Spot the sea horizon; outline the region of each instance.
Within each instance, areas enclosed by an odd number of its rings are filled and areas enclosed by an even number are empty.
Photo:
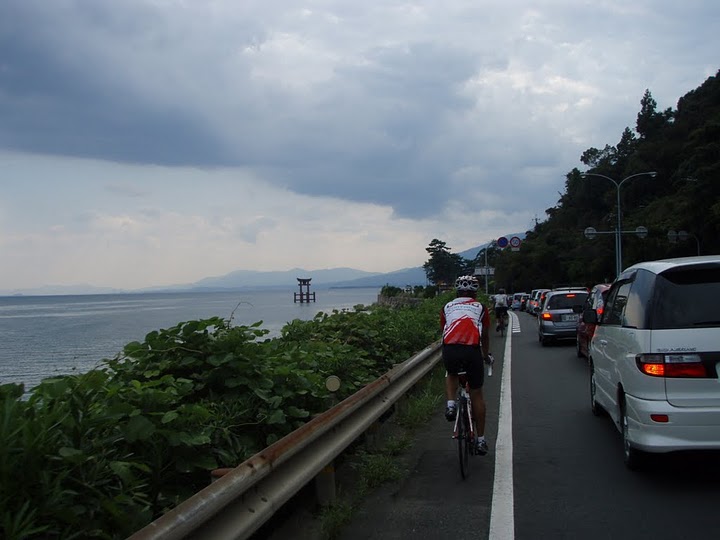
[[[294,319],[310,320],[318,313],[353,308],[358,304],[371,305],[376,302],[380,288],[329,288],[313,287],[317,301],[301,303],[294,301],[294,291],[286,287],[282,289],[244,290],[203,292],[198,291],[53,295],[0,296],[0,365],[0,384],[23,383],[28,391],[44,378],[64,374],[85,372],[101,366],[105,360],[115,357],[131,341],[143,341],[149,332],[170,328],[182,322],[217,317],[232,321],[233,325],[251,325],[257,323],[268,332],[266,338],[278,337],[283,326]]]

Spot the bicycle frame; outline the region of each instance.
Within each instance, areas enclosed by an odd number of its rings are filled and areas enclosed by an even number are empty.
[[[475,424],[470,397],[469,386],[465,372],[458,373],[459,381],[457,399],[457,412],[454,425],[452,438],[458,440],[458,446],[460,466],[460,470],[462,478],[466,478],[468,474],[468,457],[475,454]]]
[[[508,311],[504,311],[503,315],[500,317],[496,317],[497,330],[503,337],[509,325],[510,316]]]
[[[462,416],[461,412],[464,410],[468,419],[471,431],[470,430],[470,435],[474,437],[474,419],[472,411],[472,404],[469,393],[469,385],[465,379],[464,374],[460,374],[461,379],[458,389],[457,404],[458,402],[458,413],[455,417],[453,438],[458,439],[458,428],[460,419]]]

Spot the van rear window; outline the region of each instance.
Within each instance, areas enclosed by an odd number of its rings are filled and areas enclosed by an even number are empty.
[[[663,273],[657,276],[652,328],[659,329],[720,327],[720,269],[716,268],[684,268]]]
[[[558,294],[552,295],[548,301],[547,309],[551,310],[558,309],[571,309],[575,306],[582,306],[584,303],[588,295],[587,293],[569,293],[567,294]]]

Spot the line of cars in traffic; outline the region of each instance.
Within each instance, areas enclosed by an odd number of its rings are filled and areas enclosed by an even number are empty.
[[[630,469],[640,468],[647,460],[648,454],[693,450],[720,450],[720,277],[720,255],[641,262],[627,268],[611,283],[600,283],[591,288],[575,287],[545,291],[544,301],[535,309],[531,301],[525,311],[537,317],[538,340],[544,345],[556,340],[575,340],[577,356],[586,358],[588,363],[590,410],[597,416],[609,416],[621,435],[624,461]]]

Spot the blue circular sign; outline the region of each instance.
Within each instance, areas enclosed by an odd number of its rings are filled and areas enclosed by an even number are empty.
[[[509,242],[508,243],[508,239],[505,237],[500,237],[499,239],[498,237],[497,243],[498,247],[503,248],[507,247]]]

